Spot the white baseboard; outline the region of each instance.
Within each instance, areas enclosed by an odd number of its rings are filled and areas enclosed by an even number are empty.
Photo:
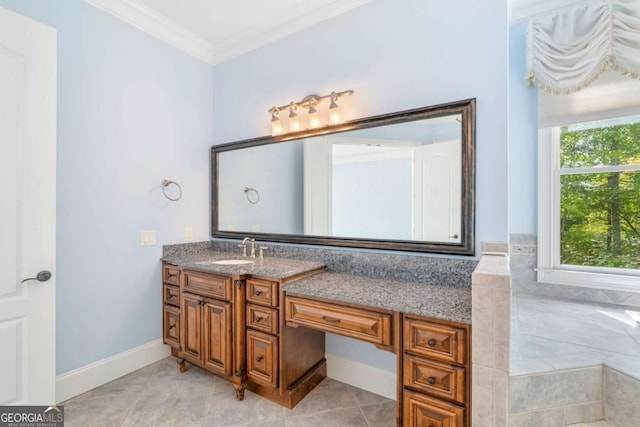
[[[170,347],[164,344],[160,338],[145,344],[57,376],[56,381],[56,402],[62,402],[132,372],[158,361],[170,355]]]
[[[326,353],[325,357],[327,360],[327,376],[333,379],[393,400],[397,400],[396,377],[396,373],[378,368],[359,362]]]

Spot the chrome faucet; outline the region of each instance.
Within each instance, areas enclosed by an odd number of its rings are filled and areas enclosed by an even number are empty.
[[[251,258],[256,258],[255,245],[255,239],[253,239],[249,237],[245,237],[242,241],[242,243],[237,246],[243,249],[243,256],[246,257],[247,255],[247,246],[246,244],[248,240],[251,244],[251,249],[250,254]]]

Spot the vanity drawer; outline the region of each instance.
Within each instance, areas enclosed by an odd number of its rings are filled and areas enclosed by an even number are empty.
[[[227,277],[192,271],[184,271],[184,289],[194,293],[225,300],[229,300],[232,294],[231,279]]]
[[[404,386],[411,387],[419,391],[425,392],[435,396],[464,403],[465,397],[465,369],[459,367],[439,363],[404,354]]]
[[[180,309],[170,306],[163,306],[163,333],[164,343],[174,348],[179,349],[180,345]]]
[[[247,374],[248,378],[256,383],[273,387],[278,387],[278,338],[261,332],[251,330],[247,330],[246,336],[247,338]]]
[[[391,315],[386,313],[363,309],[342,306],[320,301],[303,298],[287,296],[286,301],[286,321],[293,326],[304,326],[366,341],[378,345],[391,346]]]
[[[246,298],[247,302],[275,307],[278,307],[278,283],[264,280],[254,279],[248,279],[246,287]]]
[[[256,329],[269,333],[276,335],[278,332],[278,309],[269,308],[252,304],[247,304],[246,309],[246,322],[247,326]]]
[[[173,305],[179,308],[180,302],[180,296],[179,287],[175,286],[168,285],[164,284],[163,287],[163,300],[165,304]]]
[[[464,427],[465,410],[463,407],[424,395],[405,390],[403,394],[403,425],[409,427]]]
[[[458,364],[465,364],[467,360],[467,334],[465,329],[442,324],[429,322],[424,320],[407,316],[404,322],[404,345],[405,351],[415,354],[446,362]]]
[[[163,264],[163,282],[168,284],[179,285],[180,269],[174,265],[168,264]]]

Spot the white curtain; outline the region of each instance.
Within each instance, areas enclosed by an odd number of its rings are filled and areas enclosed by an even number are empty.
[[[576,92],[589,85],[606,70],[611,69],[635,79],[640,79],[640,0],[588,0],[546,15],[534,18],[530,22],[527,44],[528,84],[537,86],[546,91],[557,95]]]

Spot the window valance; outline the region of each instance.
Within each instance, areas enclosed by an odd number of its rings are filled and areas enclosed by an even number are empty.
[[[611,69],[635,79],[640,79],[640,0],[589,0],[543,16],[533,18],[530,22],[527,44],[527,83],[554,94],[565,94],[575,92],[589,85],[606,70]]]

